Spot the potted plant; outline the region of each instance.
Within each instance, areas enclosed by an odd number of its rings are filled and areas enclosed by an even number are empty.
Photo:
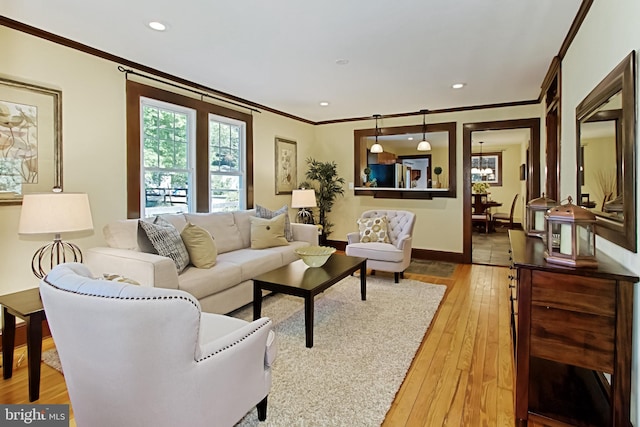
[[[320,229],[320,240],[321,244],[326,243],[326,237],[330,234],[333,224],[327,220],[327,215],[331,210],[334,204],[336,197],[344,194],[343,186],[345,182],[344,178],[337,176],[337,166],[335,162],[321,162],[311,158],[306,159],[309,168],[306,174],[306,178],[310,180],[317,181],[317,186],[305,182],[299,185],[315,189],[316,193],[319,215],[317,223]]]
[[[371,168],[367,166],[364,170],[365,180],[365,186],[370,186],[370,180]]]
[[[490,187],[489,183],[485,182],[474,182],[472,186],[472,192],[476,194],[486,194],[488,191]]]
[[[441,183],[439,180],[439,176],[442,172],[443,171],[441,167],[437,166],[436,166],[433,171],[436,176],[436,181],[434,184],[434,188],[440,188],[442,184]]]

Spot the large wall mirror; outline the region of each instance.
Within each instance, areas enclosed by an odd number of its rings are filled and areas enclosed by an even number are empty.
[[[354,183],[356,195],[371,195],[378,198],[428,199],[434,197],[456,197],[456,169],[455,160],[456,122],[428,124],[424,129],[422,125],[378,128],[377,140],[384,150],[378,154],[370,150],[376,141],[376,128],[354,130]],[[417,148],[425,136],[431,147],[428,151],[419,151]]]
[[[636,186],[636,170],[635,103],[635,52],[631,52],[576,108],[577,152],[578,165],[577,188],[579,204],[591,210],[597,217],[596,230],[597,234],[614,243],[637,253]]]

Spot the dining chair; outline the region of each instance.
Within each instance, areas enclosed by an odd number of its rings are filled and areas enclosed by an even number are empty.
[[[513,199],[510,209],[510,213],[500,213],[500,212],[493,214],[493,223],[494,227],[499,224],[504,224],[508,223],[508,228],[513,230],[513,220],[516,203],[519,196],[517,192]]]

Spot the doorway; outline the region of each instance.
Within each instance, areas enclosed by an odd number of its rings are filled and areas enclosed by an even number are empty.
[[[509,213],[515,194],[519,195],[516,201],[514,217],[520,217],[520,223],[524,223],[524,205],[528,198],[540,196],[540,118],[488,122],[463,124],[463,131],[463,259],[468,263],[499,265],[509,265],[508,250],[508,235],[507,228],[495,228],[492,221],[489,227],[475,229],[472,217],[472,180],[478,181],[478,177],[472,171],[472,157],[478,162],[480,147],[482,147],[482,158],[486,153],[503,158],[501,169],[491,177],[483,178],[489,182],[489,193],[486,198],[491,214],[496,212]],[[496,162],[492,168],[499,167]]]

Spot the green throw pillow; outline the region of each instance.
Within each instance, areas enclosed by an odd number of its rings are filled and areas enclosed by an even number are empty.
[[[212,267],[216,264],[217,250],[214,240],[211,235],[206,229],[189,222],[181,232],[181,236],[189,254],[191,264],[198,268],[208,269]]]
[[[288,245],[284,230],[285,224],[285,214],[281,214],[271,219],[266,219],[255,217],[250,217],[251,227],[251,249],[262,249],[277,246],[284,246]]]

